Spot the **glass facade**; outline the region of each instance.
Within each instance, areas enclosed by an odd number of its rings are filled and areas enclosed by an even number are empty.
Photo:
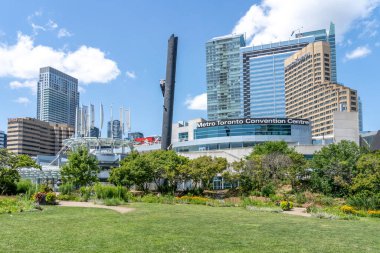
[[[188,132],[182,132],[178,134],[178,140],[181,141],[188,141],[189,135],[188,137]]]
[[[281,42],[268,44],[259,46],[247,47],[241,49],[242,77],[242,99],[241,109],[245,118],[276,117],[286,117],[285,106],[285,78],[284,63],[285,59],[315,40],[315,36],[310,36]]]
[[[37,87],[37,119],[48,122],[61,123],[67,124],[71,126],[75,126],[76,108],[78,107],[79,103],[78,80],[62,72],[50,67],[45,67],[40,69],[40,75]]]
[[[206,43],[206,68],[207,90],[207,107],[208,119],[211,120],[237,118],[241,117],[241,109],[240,66],[240,60],[239,53],[241,47],[245,46],[245,41],[243,35],[231,35],[227,36],[215,38]]]
[[[336,84],[336,59],[335,36],[335,28],[333,23],[331,23],[329,33],[324,29],[296,34],[296,38],[291,40],[249,47],[244,47],[240,49],[241,65],[241,95],[242,99],[241,108],[243,118],[260,117],[286,117],[285,104],[285,83],[284,60],[310,43],[317,41],[324,41],[329,42],[331,54],[331,81]]]
[[[237,136],[241,136],[264,135],[291,135],[291,125],[274,125],[276,124],[270,125],[266,124],[264,125],[237,125],[219,126],[203,128],[198,128],[194,130],[194,139],[199,139],[220,137]]]

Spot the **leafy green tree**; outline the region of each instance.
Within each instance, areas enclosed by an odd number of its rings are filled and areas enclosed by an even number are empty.
[[[97,159],[94,155],[89,154],[88,149],[84,147],[79,147],[75,152],[71,152],[68,157],[68,161],[61,169],[61,173],[62,179],[64,183],[71,183],[75,186],[78,187],[91,185],[99,180],[98,178],[98,174],[100,170]]]
[[[112,168],[110,174],[108,181],[118,186],[125,186],[128,188],[132,187],[135,183],[135,180],[133,170],[134,166],[129,166],[129,163],[133,163],[131,162],[135,160],[141,155],[136,151],[133,151],[120,162],[120,166],[115,168]]]
[[[272,141],[256,145],[251,153],[248,157],[247,155],[245,164],[240,165],[242,171],[241,174],[241,184],[244,191],[259,190],[268,185],[278,186],[281,184],[291,184],[293,189],[295,189],[300,186],[300,180],[305,173],[307,163],[303,155],[295,151],[295,148],[290,148],[285,141]]]
[[[164,192],[171,191],[173,194],[176,189],[178,183],[182,181],[183,177],[180,169],[187,165],[188,161],[188,158],[178,155],[175,151],[171,150],[157,150],[147,153],[146,156],[149,161],[153,171],[154,176],[154,180],[160,192]],[[161,184],[161,180],[163,180],[163,184]]]
[[[17,155],[11,152],[6,149],[0,149],[0,194],[12,194],[16,192],[17,187],[17,183],[20,179],[20,176],[17,170],[19,168],[26,167],[41,168],[33,159],[26,155]]]
[[[195,184],[195,188],[198,188],[198,184],[200,181],[205,189],[209,189],[213,178],[219,173],[221,173],[226,169],[228,164],[225,158],[205,156],[202,156],[195,159],[190,160],[188,165],[187,172],[189,176]]]
[[[160,192],[167,192],[169,191],[173,193],[176,189],[177,184],[182,180],[181,168],[187,164],[188,160],[186,157],[180,156],[173,151],[156,150],[148,153],[140,154],[133,152],[122,161],[119,168],[113,168],[111,172],[109,181],[116,185],[123,185],[129,187],[135,185],[142,190],[147,191],[147,183],[154,182]]]
[[[319,151],[314,154],[311,164],[312,168],[311,179],[310,181],[312,190],[322,192],[325,194],[330,194],[338,196],[344,196],[348,194],[354,177],[356,176],[357,172],[356,164],[361,155],[361,151],[358,145],[354,142],[345,140],[338,143],[329,145],[324,147]]]
[[[353,178],[353,183],[351,187],[351,191],[355,194],[361,192],[366,192],[372,194],[380,194],[380,151],[376,151],[378,152],[365,154],[360,157],[357,163],[357,174],[355,178]]]

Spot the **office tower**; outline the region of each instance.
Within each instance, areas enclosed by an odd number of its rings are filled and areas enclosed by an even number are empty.
[[[207,109],[208,119],[211,120],[237,118],[242,117],[241,108],[242,99],[241,94],[240,67],[240,48],[245,46],[245,40],[243,35],[227,35],[229,36],[217,37],[212,39],[206,43],[206,68],[207,90]]]
[[[77,79],[55,69],[51,67],[44,67],[40,69],[37,93],[37,118],[43,121],[67,124],[73,127],[75,126],[76,108],[78,107],[79,103],[78,81]]]
[[[33,118],[15,118],[13,119],[8,119],[8,149],[17,154],[24,154],[32,156],[41,155],[56,155],[62,147],[63,140],[70,138],[74,135],[74,128],[65,124],[61,124],[41,121]]]
[[[332,83],[337,83],[337,77],[336,56],[336,52],[335,31],[335,27],[334,23],[330,22],[330,27],[328,33],[327,33],[326,29],[317,30],[313,31],[300,33],[296,34],[296,38],[301,38],[309,36],[313,36],[315,37],[315,41],[326,41],[329,43],[330,49],[330,68],[331,76],[330,78]]]
[[[284,60],[310,43],[317,41],[327,41],[333,44],[334,64],[335,64],[335,40],[334,27],[332,23],[331,33],[328,35],[325,29],[314,31],[296,34],[294,39],[261,45],[257,45],[241,48],[242,78],[241,77],[242,97],[242,101],[241,108],[244,118],[257,117],[285,117],[285,89],[284,66]],[[335,74],[330,75],[336,78],[335,65],[330,68]]]
[[[118,120],[113,120],[108,122],[107,131],[107,137],[109,138],[118,139],[122,139],[122,131],[121,122]]]
[[[128,133],[128,139],[132,141],[137,138],[144,138],[144,134],[140,132],[132,132]]]
[[[307,118],[311,120],[312,126],[312,137],[322,136],[324,138],[334,138],[335,133],[333,129],[337,127],[337,123],[334,118],[337,112],[356,112],[352,118],[356,118],[356,129],[358,129],[358,115],[357,117],[358,105],[357,92],[354,90],[339,84],[335,84],[331,82],[331,71],[330,48],[328,42],[319,41],[308,45],[285,60],[285,85],[286,107],[286,116],[293,118]],[[339,119],[342,123],[343,116]],[[351,117],[347,113],[346,117]]]
[[[7,146],[7,133],[6,135],[4,131],[0,131],[0,148],[6,148]]]

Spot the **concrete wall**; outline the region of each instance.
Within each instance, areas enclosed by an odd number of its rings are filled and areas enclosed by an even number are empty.
[[[359,119],[358,112],[342,112],[336,111],[333,116],[334,118],[333,128],[334,134],[334,139],[336,143],[341,142],[339,141],[346,140],[353,141],[359,145]]]

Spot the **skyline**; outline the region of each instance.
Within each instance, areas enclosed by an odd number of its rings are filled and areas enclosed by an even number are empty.
[[[81,89],[80,104],[105,105],[105,122],[109,117],[109,106],[113,104],[115,116],[119,107],[123,106],[131,108],[132,131],[139,131],[148,136],[161,133],[163,99],[159,86],[159,80],[165,77],[167,39],[173,32],[179,39],[174,117],[173,122],[207,116],[205,109],[206,79],[205,52],[205,45],[208,40],[234,32],[245,33],[248,45],[272,42],[286,38],[293,31],[303,26],[302,31],[308,31],[318,29],[328,29],[330,20],[336,24],[338,82],[357,90],[363,103],[364,130],[380,130],[380,122],[376,110],[379,104],[377,100],[380,88],[376,81],[380,79],[380,74],[377,70],[378,59],[380,55],[379,18],[379,1],[362,1],[358,3],[350,3],[346,1],[324,2],[318,5],[309,0],[310,7],[301,1],[292,1],[294,9],[289,9],[284,1],[276,3],[272,1],[255,2],[251,1],[197,1],[189,3],[170,1],[159,3],[153,1],[115,1],[112,5],[98,2],[83,1],[79,3],[68,1],[64,3],[24,2],[4,1],[0,12],[0,81],[3,91],[0,95],[3,105],[0,118],[0,130],[7,130],[7,119],[18,117],[36,117],[37,99],[35,94],[39,68],[50,65],[79,79]],[[309,19],[303,18],[301,14],[311,7],[318,9],[307,12]],[[161,14],[172,5],[173,10],[168,17]],[[103,13],[107,19],[98,18],[97,13]],[[285,11],[289,12],[290,19],[283,16]],[[213,11],[217,5],[218,12]],[[323,17],[315,18],[322,13]]]

